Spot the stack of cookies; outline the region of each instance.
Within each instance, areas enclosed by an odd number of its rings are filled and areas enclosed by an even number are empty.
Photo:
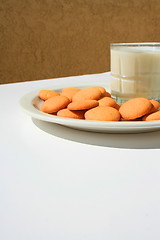
[[[100,121],[113,121],[130,120],[147,121],[160,120],[160,103],[155,100],[149,100],[145,98],[134,98],[127,101],[123,104],[121,106],[112,98],[110,93],[106,91],[106,89],[100,86],[90,87],[82,89],[76,88],[64,88],[59,92],[52,90],[40,90],[38,96],[43,102],[41,106],[41,111],[45,113],[52,114],[62,117],[80,119]]]

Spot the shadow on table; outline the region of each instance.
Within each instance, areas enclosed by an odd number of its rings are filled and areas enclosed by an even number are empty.
[[[95,145],[99,146],[116,148],[137,149],[160,149],[160,131],[145,133],[125,134],[121,134],[101,133],[97,133],[78,130],[67,127],[53,123],[43,121],[32,118],[33,123],[40,129],[52,135],[65,139],[85,144]]]

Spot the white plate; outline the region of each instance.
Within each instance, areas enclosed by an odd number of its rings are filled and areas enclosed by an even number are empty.
[[[24,111],[32,117],[37,119],[62,125],[76,129],[95,132],[112,133],[135,133],[148,132],[160,130],[160,121],[152,121],[148,122],[142,121],[135,121],[131,122],[127,121],[115,122],[93,121],[74,119],[59,117],[41,112],[39,109],[42,102],[37,96],[39,90],[29,93],[24,96],[20,99],[20,104]],[[110,81],[108,76],[106,79],[101,80],[93,79],[84,80],[84,79],[77,80],[75,76],[75,80],[74,78],[68,82],[68,81],[62,82],[58,85],[53,85],[53,86],[49,88],[47,86],[47,89],[52,89],[58,91],[63,88],[68,87],[76,87],[83,88],[93,86],[101,86],[105,87],[107,91],[110,91]],[[45,85],[44,88],[42,89],[45,89]]]

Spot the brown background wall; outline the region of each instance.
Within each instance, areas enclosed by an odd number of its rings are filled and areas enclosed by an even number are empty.
[[[5,83],[25,81],[86,74],[93,73],[99,73],[109,71],[110,67],[109,44],[112,42],[160,42],[160,0],[0,0],[0,83]]]

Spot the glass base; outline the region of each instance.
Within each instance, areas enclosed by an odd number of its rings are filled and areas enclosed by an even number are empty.
[[[146,98],[150,100],[155,100],[159,102],[160,102],[160,96],[155,96],[154,98],[152,94],[152,96],[149,96],[149,94],[124,94],[126,95],[118,93],[112,91],[111,93],[111,97],[119,104],[121,105],[125,102],[133,98],[142,97]]]

